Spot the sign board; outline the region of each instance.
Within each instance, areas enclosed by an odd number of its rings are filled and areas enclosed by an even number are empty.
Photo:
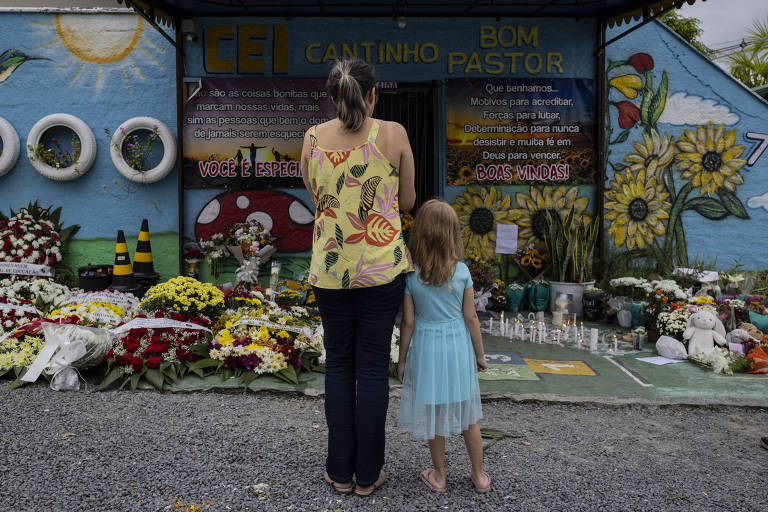
[[[583,361],[542,360],[525,358],[524,361],[536,373],[564,375],[596,376],[597,374]]]

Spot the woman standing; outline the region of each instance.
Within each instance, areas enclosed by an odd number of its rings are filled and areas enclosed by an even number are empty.
[[[385,424],[389,394],[388,375],[391,337],[396,314],[402,301],[405,281],[404,274],[413,270],[402,235],[399,212],[412,209],[415,199],[413,157],[405,129],[397,123],[377,120],[371,117],[376,100],[375,80],[372,66],[361,60],[339,61],[330,73],[327,86],[336,109],[336,118],[309,129],[305,135],[301,166],[304,183],[316,206],[310,278],[322,318],[326,351],[325,412],[329,432],[325,479],[339,492],[367,496],[384,483]]]

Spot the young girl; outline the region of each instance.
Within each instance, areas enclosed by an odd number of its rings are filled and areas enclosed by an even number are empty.
[[[436,493],[446,493],[445,437],[462,432],[472,465],[471,479],[478,494],[490,491],[492,478],[483,471],[482,439],[478,422],[482,417],[481,404],[477,372],[487,370],[478,319],[474,307],[473,283],[468,268],[463,262],[463,247],[458,218],[451,206],[442,201],[430,200],[419,209],[409,236],[411,253],[417,270],[407,276],[404,297],[398,372],[403,388],[398,423],[399,427],[428,442],[434,467],[423,471],[420,476],[426,486]]]

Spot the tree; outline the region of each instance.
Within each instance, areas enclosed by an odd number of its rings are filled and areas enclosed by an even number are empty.
[[[701,22],[698,18],[682,16],[675,10],[670,10],[659,17],[660,20],[703,54],[709,57],[713,56],[713,50],[708,47],[700,40],[703,30],[701,27]]]
[[[753,20],[753,25],[745,39],[748,47],[729,56],[729,60],[731,67],[731,74],[748,87],[752,88],[763,85],[768,84],[768,13],[763,23],[758,19]]]

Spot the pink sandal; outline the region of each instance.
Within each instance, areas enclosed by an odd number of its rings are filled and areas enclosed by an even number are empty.
[[[491,491],[491,478],[487,473],[483,472],[483,475],[487,477],[488,481],[486,486],[480,487],[470,475],[470,478],[474,486],[475,490],[478,494],[482,494],[487,493]]]
[[[434,484],[429,480],[429,476],[436,470],[432,469],[428,469],[423,471],[420,475],[421,479],[424,483],[431,491],[436,493],[443,494],[447,491],[446,487],[439,487]]]

